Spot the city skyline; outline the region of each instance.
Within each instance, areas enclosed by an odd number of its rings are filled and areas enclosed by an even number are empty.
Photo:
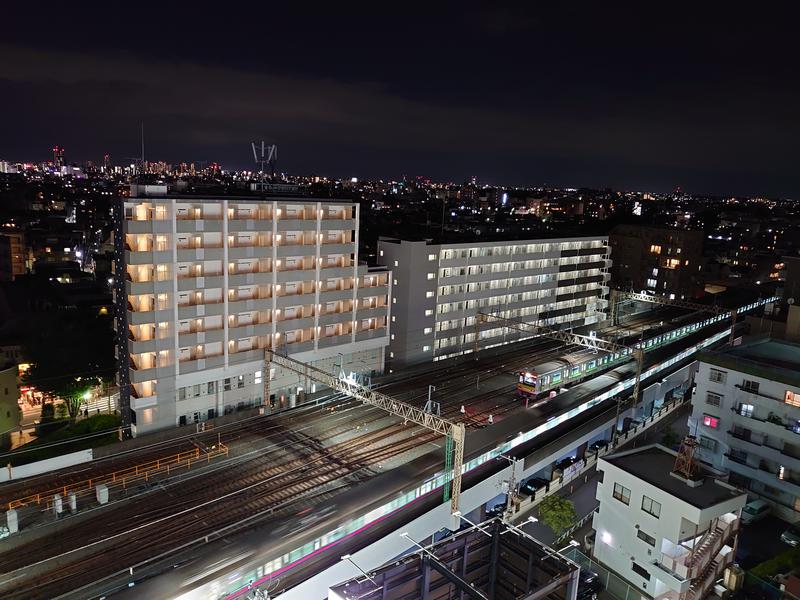
[[[785,25],[770,14],[693,12],[691,25],[679,12],[657,16],[605,7],[559,9],[471,8],[458,15],[432,8],[421,16],[412,11],[380,13],[341,8],[302,12],[286,8],[260,13],[185,14],[160,6],[158,28],[147,10],[127,18],[128,28],[141,35],[123,35],[97,10],[88,15],[66,14],[56,22],[38,22],[24,5],[10,8],[18,23],[36,22],[36,36],[20,26],[6,35],[0,85],[8,113],[16,116],[0,125],[0,155],[44,159],[52,144],[64,145],[72,161],[101,160],[104,153],[120,158],[140,155],[140,122],[145,122],[147,155],[167,160],[217,161],[236,169],[253,168],[248,142],[264,138],[279,145],[281,170],[395,179],[404,174],[423,174],[438,180],[462,181],[469,177],[515,186],[604,187],[666,191],[679,187],[712,194],[796,196],[800,181],[792,166],[792,141],[799,132],[791,113],[798,91],[793,79]]]

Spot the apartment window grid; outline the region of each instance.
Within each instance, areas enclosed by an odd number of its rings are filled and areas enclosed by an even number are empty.
[[[716,407],[720,406],[724,396],[713,392],[707,392],[706,399],[706,403],[712,406]]]
[[[727,377],[727,372],[720,370],[711,368],[709,372],[709,381],[716,383],[725,384]]]
[[[657,518],[660,518],[661,507],[660,503],[644,495],[642,501],[641,509],[645,512]]]
[[[630,505],[631,490],[622,485],[618,483],[614,483],[613,496],[616,499],[626,505]]]
[[[742,387],[743,391],[755,394],[758,394],[760,385],[759,382],[752,380],[743,380]]]
[[[655,548],[656,539],[638,528],[637,533],[637,537],[649,545]]]

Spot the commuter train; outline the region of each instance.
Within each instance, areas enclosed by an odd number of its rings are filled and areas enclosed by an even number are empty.
[[[589,375],[601,373],[607,369],[630,360],[631,351],[624,351],[617,353],[598,353],[588,350],[536,365],[520,372],[517,387],[517,396],[529,406],[538,406],[553,396],[561,386],[578,382]],[[726,318],[725,314],[701,318],[695,314],[677,317],[668,322],[649,327],[640,334],[626,336],[618,339],[616,343],[629,347],[643,347],[646,352],[673,342]],[[687,319],[693,319],[693,322],[686,323]]]

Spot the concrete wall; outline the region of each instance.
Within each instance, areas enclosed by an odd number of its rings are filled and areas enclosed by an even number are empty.
[[[64,468],[87,462],[93,460],[93,451],[90,449],[80,451],[12,468],[13,469],[4,468],[0,469],[0,482],[4,482],[21,479]]]

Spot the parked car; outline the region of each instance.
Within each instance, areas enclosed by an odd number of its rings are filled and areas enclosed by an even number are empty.
[[[747,503],[742,512],[742,516],[741,517],[742,523],[746,525],[761,520],[771,512],[771,506],[762,500],[755,500]]]
[[[785,543],[791,546],[798,546],[800,543],[800,526],[794,525],[788,529],[781,534],[780,539]]]
[[[486,514],[487,518],[499,517],[505,512],[507,507],[507,503],[500,503],[486,510]]]
[[[598,574],[587,570],[581,569],[579,580],[578,591],[576,596],[577,600],[597,600],[598,594],[602,589],[602,585]]]
[[[555,469],[562,472],[564,471],[576,462],[577,462],[577,458],[570,456],[563,459],[555,464]]]
[[[529,479],[521,485],[519,490],[521,494],[529,496],[535,494],[536,491],[542,488],[546,488],[550,482],[546,479],[539,477],[534,477]]]
[[[596,452],[599,450],[607,447],[609,443],[609,440],[602,439],[604,440],[598,440],[594,442],[588,447],[591,452]]]

